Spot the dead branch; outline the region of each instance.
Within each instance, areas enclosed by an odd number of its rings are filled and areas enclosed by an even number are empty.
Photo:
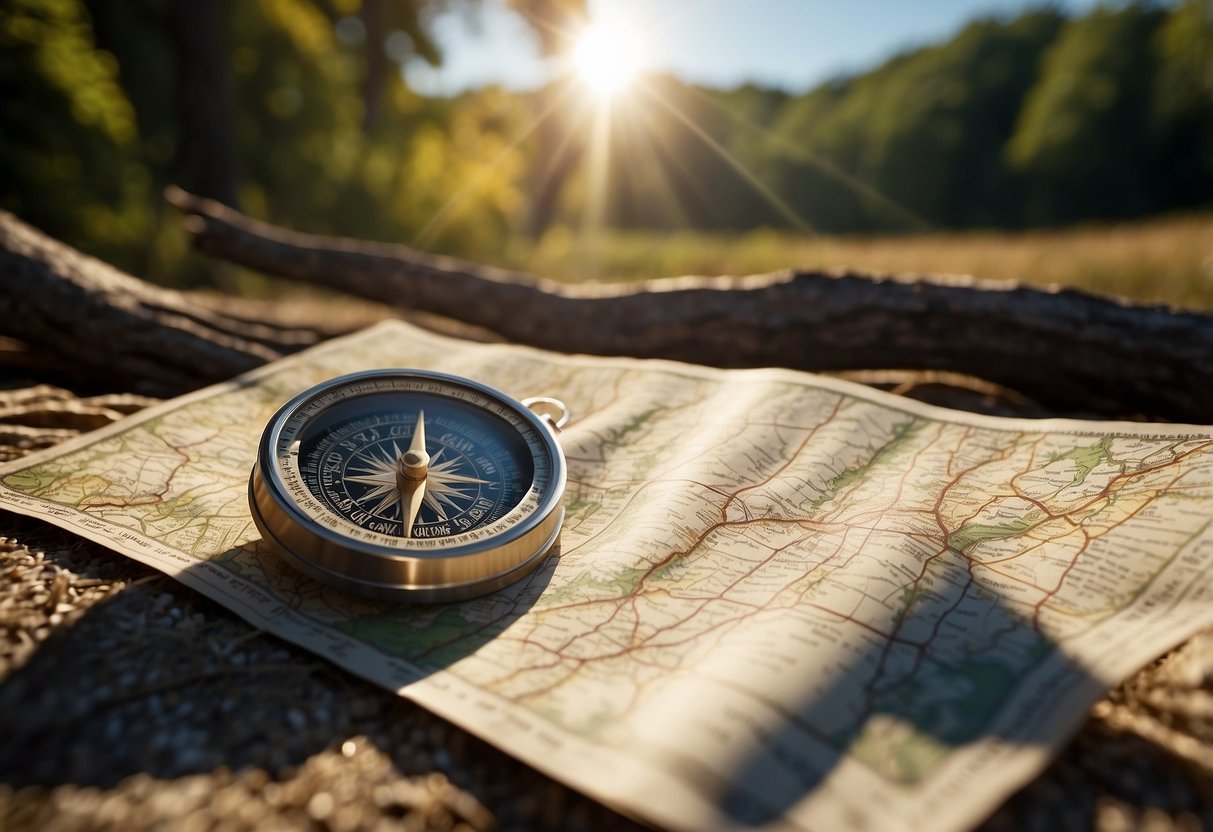
[[[0,212],[0,334],[25,342],[78,376],[102,379],[108,384],[151,393],[177,393],[230,377],[288,352],[319,341],[322,335],[305,329],[295,330],[238,320],[195,303],[182,293],[152,286],[52,239],[6,213]]]
[[[1157,418],[1198,422],[1213,421],[1213,317],[1126,302],[1070,290],[1046,290],[957,279],[791,271],[740,278],[683,278],[626,285],[569,286],[386,244],[300,234],[255,221],[223,206],[173,189],[168,199],[184,213],[197,250],[268,273],[412,309],[448,316],[495,332],[510,340],[565,352],[669,358],[727,367],[781,366],[818,371],[873,369],[937,370],[977,377],[1021,393],[1057,413]]]

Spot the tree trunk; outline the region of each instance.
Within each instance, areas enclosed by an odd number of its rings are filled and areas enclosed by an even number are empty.
[[[1213,422],[1213,317],[1155,306],[1142,306],[1072,290],[1042,289],[958,279],[792,271],[738,278],[686,278],[621,285],[565,285],[387,244],[300,234],[260,223],[217,205],[174,190],[169,201],[191,216],[187,226],[198,250],[264,272],[404,307],[451,317],[494,332],[507,339],[557,351],[676,359],[725,367],[781,366],[814,371],[893,369],[945,371],[974,376],[1019,392],[1054,413]]]
[[[362,130],[369,133],[378,123],[381,115],[387,64],[385,51],[384,10],[384,0],[364,0],[359,14],[365,30],[364,46],[366,58],[366,73],[362,85],[363,111]]]
[[[168,4],[168,25],[177,60],[177,136],[178,146],[177,169],[187,186],[198,193],[233,207],[237,206],[237,170],[230,84],[221,13],[222,6],[219,0],[202,0],[198,2],[172,2]]]
[[[281,328],[219,314],[193,302],[180,293],[149,285],[49,238],[9,214],[0,211],[0,334],[29,343],[71,375],[98,380],[104,386],[160,395],[180,393],[227,378],[302,347],[318,342],[325,334],[314,330]]]

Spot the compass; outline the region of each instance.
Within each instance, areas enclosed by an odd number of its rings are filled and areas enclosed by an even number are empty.
[[[297,569],[328,584],[367,597],[401,601],[452,601],[492,592],[523,577],[539,565],[558,538],[564,514],[565,462],[555,435],[568,418],[568,410],[556,399],[538,398],[519,402],[484,384],[450,374],[418,370],[373,370],[337,377],[303,392],[282,407],[265,428],[250,479],[249,498],[252,517],[264,540]]]

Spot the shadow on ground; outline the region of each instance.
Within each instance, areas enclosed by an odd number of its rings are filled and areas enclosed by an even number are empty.
[[[147,805],[161,805],[160,821],[196,793],[231,792],[282,819],[294,813],[304,823],[349,804],[368,826],[374,818],[398,819],[419,812],[426,828],[448,828],[459,820],[476,829],[630,829],[634,824],[394,694],[374,686],[289,643],[257,630],[225,609],[163,575],[37,521],[0,512],[4,532],[85,581],[109,581],[127,585],[85,611],[74,624],[58,626],[0,686],[0,828],[32,828],[85,813],[86,820],[106,796],[129,808],[129,828],[146,828],[157,816]],[[203,801],[196,810],[215,819],[239,820],[238,807]]]

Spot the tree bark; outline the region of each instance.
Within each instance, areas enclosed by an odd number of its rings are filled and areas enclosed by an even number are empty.
[[[301,234],[260,223],[215,203],[172,190],[168,199],[191,218],[186,223],[197,250],[264,272],[408,308],[448,316],[492,331],[512,341],[565,352],[666,358],[726,367],[779,366],[816,371],[895,369],[946,371],[978,377],[1018,392],[1056,413],[1213,422],[1213,317],[1100,297],[1074,290],[1042,289],[961,279],[792,271],[738,278],[682,278],[625,285],[565,285],[387,244]]]
[[[968,281],[788,271],[742,278],[684,278],[630,285],[568,286],[384,244],[303,235],[258,223],[215,203],[177,192],[170,199],[184,211],[197,248],[254,268],[442,316],[496,333],[507,339],[559,351],[670,358],[727,367],[778,366],[855,375],[885,384],[957,387],[955,373],[993,383],[969,385],[970,395],[1014,399],[1017,413],[1163,419],[1205,423],[1213,421],[1213,316],[1131,304],[1073,291],[1049,291]],[[221,380],[342,331],[341,325],[295,327],[268,324],[234,312],[217,312],[183,294],[151,286],[48,238],[8,214],[0,216],[0,333],[33,345],[45,356],[114,388],[167,395]]]
[[[0,211],[0,334],[26,342],[78,377],[91,377],[105,386],[159,395],[174,394],[227,378],[320,340],[326,333],[305,329],[287,329],[247,321],[211,311],[177,292],[152,286],[52,239],[6,213]]]

